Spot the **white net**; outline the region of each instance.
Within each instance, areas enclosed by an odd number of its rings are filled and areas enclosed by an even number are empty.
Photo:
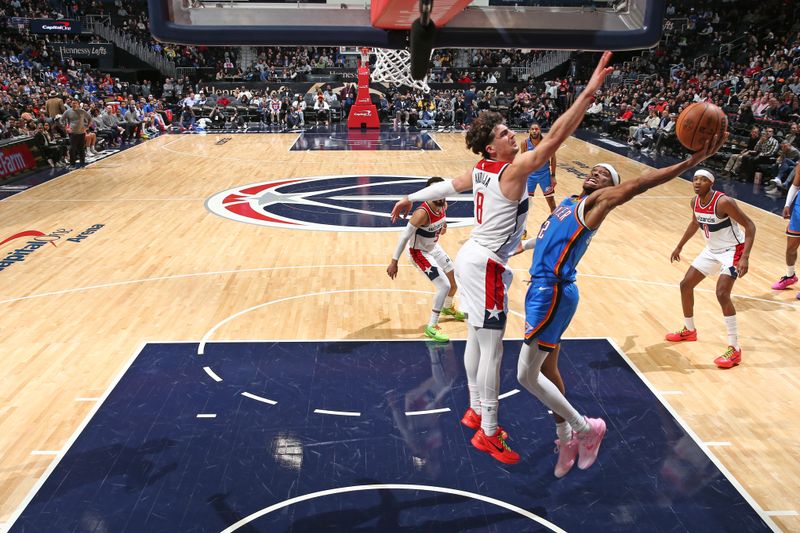
[[[415,80],[411,77],[410,68],[410,51],[403,49],[399,50],[375,48],[371,52],[376,55],[376,61],[374,65],[374,69],[371,75],[371,80],[378,83],[391,84],[397,86],[408,86],[426,93],[430,92],[430,88],[427,83],[427,77],[423,80]]]

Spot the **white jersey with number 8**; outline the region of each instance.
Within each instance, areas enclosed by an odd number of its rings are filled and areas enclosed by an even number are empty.
[[[500,189],[499,184],[502,174],[510,163],[483,159],[477,163],[472,172],[475,226],[471,234],[471,238],[497,255],[505,263],[519,245],[521,236],[525,229],[528,212],[528,194],[524,187],[520,199],[510,200],[505,197]]]

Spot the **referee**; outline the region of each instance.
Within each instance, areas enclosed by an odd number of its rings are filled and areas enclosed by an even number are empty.
[[[62,120],[68,127],[70,140],[69,155],[69,160],[70,166],[74,166],[78,158],[81,166],[85,165],[85,142],[86,128],[91,122],[91,116],[84,110],[79,108],[80,104],[78,99],[71,100],[71,108],[66,111],[62,116]]]

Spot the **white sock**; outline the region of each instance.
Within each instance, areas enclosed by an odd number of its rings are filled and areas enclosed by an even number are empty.
[[[739,350],[738,339],[738,330],[737,325],[736,314],[731,316],[725,316],[724,319],[727,330],[728,336],[728,344],[738,350]]]
[[[518,380],[523,387],[536,397],[548,408],[566,420],[576,433],[584,433],[590,429],[585,419],[569,402],[560,391],[557,386],[553,383],[540,372],[541,367],[548,353],[535,346],[531,347],[523,342],[519,357],[517,376]]]
[[[478,368],[477,383],[479,387],[481,402],[481,426],[484,432],[488,436],[494,435],[497,431],[498,419],[498,401],[500,377],[500,367],[502,359],[502,342],[503,330],[476,328],[476,335],[480,348],[480,359]]]
[[[686,329],[693,331],[695,330],[695,326],[694,324],[693,317],[685,317],[684,320]]]
[[[448,295],[445,299],[444,302],[443,307],[446,308],[451,308],[453,305],[453,297]]]
[[[432,310],[428,325],[429,327],[433,327],[437,325],[439,320],[440,312],[440,310]]]
[[[565,444],[571,440],[573,431],[572,432],[572,428],[568,422],[564,421],[556,424],[556,431],[558,439],[561,443]]]
[[[495,400],[483,400],[481,404],[481,427],[487,436],[492,436],[496,434],[498,427],[498,409],[499,401]]]
[[[432,327],[437,325],[439,320],[439,316],[444,302],[450,290],[450,284],[448,278],[440,275],[432,280],[437,290],[437,292],[433,299],[432,312],[428,325]]]
[[[467,377],[470,400],[470,406],[479,416],[481,412],[480,392],[477,382],[477,377],[480,358],[480,347],[477,339],[476,328],[468,324],[468,334],[465,348],[464,359],[465,370]]]
[[[795,266],[793,265],[787,265],[787,277],[793,277],[795,274]]]

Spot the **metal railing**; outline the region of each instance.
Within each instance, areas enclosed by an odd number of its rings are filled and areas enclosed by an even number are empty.
[[[525,80],[534,79],[545,74],[570,60],[571,52],[563,50],[552,50],[544,53],[528,65],[510,67],[511,72],[520,80]]]
[[[92,32],[112,43],[141,60],[155,68],[164,75],[173,78],[177,76],[177,68],[175,63],[162,55],[150,49],[148,45],[139,41],[129,34],[124,32],[113,26],[108,18],[104,17],[87,16],[84,23],[91,28]]]

